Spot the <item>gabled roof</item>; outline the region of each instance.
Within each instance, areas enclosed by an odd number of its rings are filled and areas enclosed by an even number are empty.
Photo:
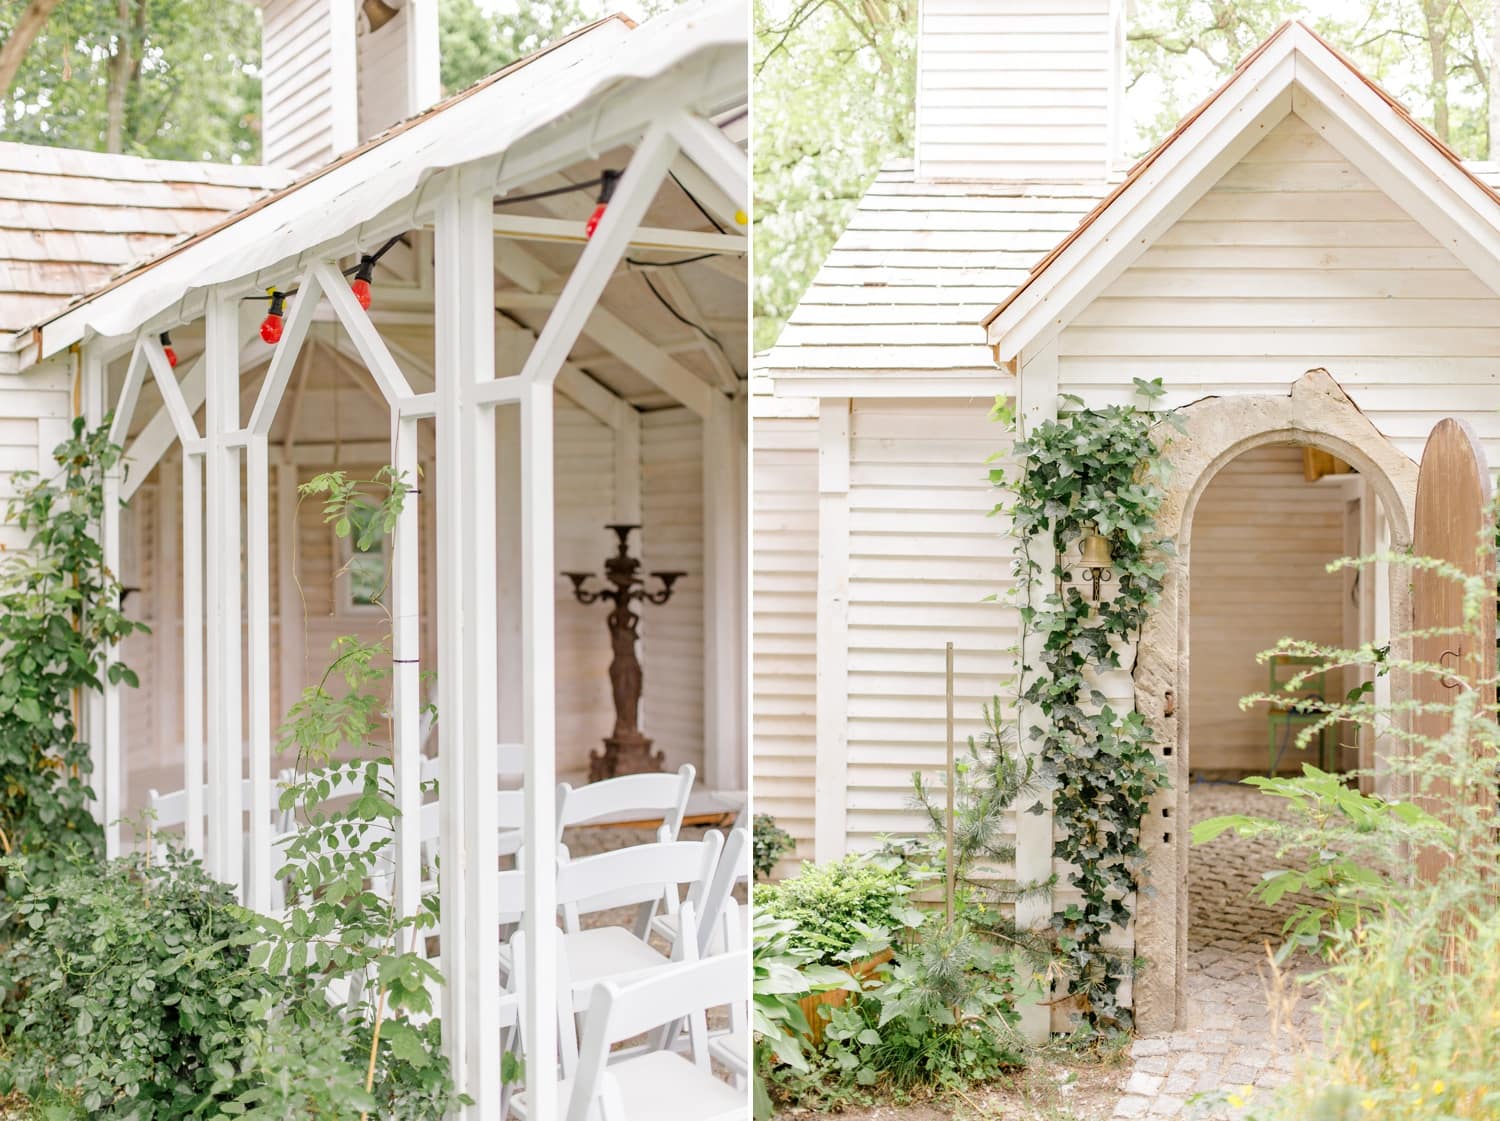
[[[112,276],[288,184],[293,175],[278,168],[160,160],[0,141],[0,331],[22,329],[61,309],[76,297],[105,285]]]
[[[1035,267],[1025,281],[983,320],[996,361],[1004,362],[1044,345],[1165,231],[1235,163],[1289,113],[1300,116],[1496,292],[1500,292],[1500,197],[1447,147],[1359,71],[1352,62],[1306,26],[1296,22],[1284,24],[1242,62],[1231,77],[1129,172],[1129,176]]]
[[[994,364],[974,321],[1027,276],[1028,269],[1097,202],[1102,188],[1093,184],[938,183],[915,181],[911,159],[893,161],[879,173],[793,313],[773,348],[756,359],[757,372],[775,377],[785,393],[791,380],[876,376],[891,380],[914,374],[926,383],[939,376],[995,380]]]
[[[696,63],[683,80],[701,101],[723,100],[725,89],[743,90],[743,65],[727,65],[715,52],[743,52],[746,46],[745,9],[740,0],[699,0],[636,27],[620,16],[601,19],[384,133],[337,160],[138,267],[36,326],[36,359],[45,358],[91,334],[124,336],[206,287],[284,267],[290,259],[375,219],[390,207],[415,194],[436,172],[507,153],[518,141],[538,133],[592,102],[597,108],[589,123],[600,146],[608,147],[608,92]]]

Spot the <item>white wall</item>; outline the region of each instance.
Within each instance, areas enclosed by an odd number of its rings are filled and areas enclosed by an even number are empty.
[[[263,6],[262,60],[262,163],[301,171],[324,165],[354,142],[357,91],[353,87],[354,59],[336,57],[341,44],[346,52],[353,47],[354,4],[337,5],[330,0],[266,0]]]
[[[1353,476],[1305,482],[1302,449],[1284,444],[1255,449],[1226,464],[1206,488],[1195,511],[1190,540],[1191,681],[1189,694],[1190,766],[1193,771],[1265,773],[1269,763],[1267,714],[1263,705],[1241,712],[1239,698],[1268,690],[1270,669],[1255,658],[1285,636],[1336,645],[1343,641],[1346,618],[1358,620],[1358,605],[1347,602],[1344,574],[1328,574],[1326,564],[1345,554],[1345,508]],[[1318,762],[1316,754],[1287,749],[1281,767],[1296,773],[1302,761]],[[1342,680],[1331,676],[1326,684],[1330,697],[1342,697]]]
[[[63,355],[19,374],[0,376],[0,512],[16,492],[14,474],[24,471],[38,471],[49,477],[57,469],[51,458],[51,451],[69,436],[72,406],[73,357]],[[0,548],[9,549],[25,545],[30,536],[7,523],[0,526]]]
[[[1060,389],[1099,404],[1130,399],[1132,378],[1164,377],[1172,407],[1215,393],[1285,393],[1307,369],[1324,366],[1396,446],[1416,460],[1429,430],[1441,417],[1461,412],[1478,430],[1492,464],[1500,461],[1500,299],[1305,123],[1291,116],[1233,168],[1060,335]]]
[[[919,179],[1070,181],[1104,179],[1119,151],[1118,109],[1123,95],[1123,5],[1116,0],[921,0],[917,104],[917,174]]]

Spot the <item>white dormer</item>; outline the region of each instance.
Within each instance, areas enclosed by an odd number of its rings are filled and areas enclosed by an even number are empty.
[[[1120,153],[1124,80],[1125,0],[922,0],[919,17],[916,170],[918,180],[1085,182],[1107,180]]]
[[[433,104],[439,97],[436,0],[257,0],[262,9],[262,163],[302,171],[319,167],[399,121]]]

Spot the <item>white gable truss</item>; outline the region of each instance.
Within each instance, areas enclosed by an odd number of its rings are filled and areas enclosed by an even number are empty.
[[[1232,77],[1133,169],[1128,178],[1079,225],[983,323],[997,363],[1021,365],[1047,347],[1069,323],[1127,269],[1230,169],[1289,115],[1296,114],[1419,223],[1493,291],[1500,293],[1500,196],[1473,175],[1451,151],[1363,75],[1343,55],[1301,23],[1284,24],[1240,65]]]

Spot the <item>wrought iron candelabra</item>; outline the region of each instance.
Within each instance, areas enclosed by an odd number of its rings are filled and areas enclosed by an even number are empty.
[[[640,560],[629,553],[629,536],[639,525],[612,524],[605,527],[617,534],[618,551],[605,560],[605,579],[613,586],[590,592],[584,586],[593,574],[576,572],[562,573],[571,581],[576,599],[586,605],[602,601],[610,606],[607,621],[613,654],[609,670],[616,716],[613,734],[604,739],[604,752],[590,752],[590,782],[621,775],[663,770],[664,754],[651,751],[653,741],[639,729],[639,707],[644,677],[637,651],[640,616],[634,605],[641,603],[663,605],[671,599],[676,582],[687,573],[680,571],[656,571],[648,574],[662,584],[657,591],[648,591],[639,573]]]

